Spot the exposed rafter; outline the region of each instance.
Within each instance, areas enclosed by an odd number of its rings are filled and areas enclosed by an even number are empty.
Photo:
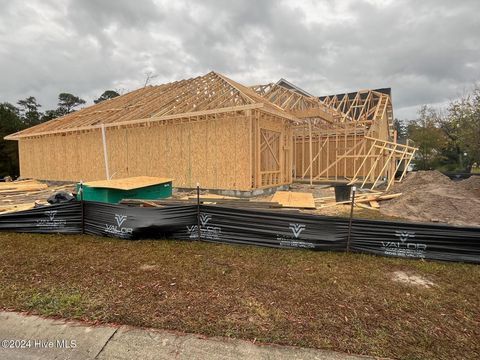
[[[320,122],[333,123],[337,121],[340,115],[333,109],[326,105],[316,97],[311,96],[307,96],[295,90],[283,86],[278,83],[277,84],[269,83],[271,84],[252,86],[252,87],[257,93],[270,102],[274,104],[298,118],[299,120],[306,119],[315,119]]]
[[[354,120],[355,121],[371,121],[372,123],[380,121],[385,118],[388,123],[388,126],[390,130],[390,136],[393,136],[393,114],[391,98],[389,89],[384,89],[384,91],[372,90],[361,90],[357,92],[333,95],[320,97],[321,101],[341,114],[341,120],[342,122]]]
[[[215,72],[211,72],[203,76],[156,86],[148,86],[100,103],[10,135],[5,139],[12,140],[27,137],[92,129],[98,128],[103,125],[107,127],[151,122],[185,116],[199,115],[224,110],[233,111],[237,108],[241,110],[248,108],[260,108],[264,111],[285,117],[291,120],[297,120],[292,115],[286,112],[280,107],[259,96],[255,91]]]

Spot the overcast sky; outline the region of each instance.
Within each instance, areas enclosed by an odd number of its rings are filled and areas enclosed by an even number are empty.
[[[283,77],[317,96],[369,88],[392,87],[395,117],[412,118],[421,104],[444,104],[468,91],[480,78],[480,0],[441,1],[437,0],[407,1],[357,0],[298,1],[243,1],[121,0],[38,0],[22,1],[0,0],[0,101],[15,102],[28,96],[35,96],[45,110],[56,107],[58,92],[71,92],[84,98],[90,103],[106,89],[129,91],[143,86],[147,72],[157,75],[151,83],[158,84],[200,75],[214,70],[246,85],[274,82]]]

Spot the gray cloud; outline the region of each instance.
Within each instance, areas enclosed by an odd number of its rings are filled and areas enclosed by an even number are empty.
[[[67,91],[80,95],[90,101],[106,89],[111,88],[127,91],[142,86],[147,72],[156,73],[155,84],[190,77],[215,70],[245,84],[267,83],[284,77],[311,92],[320,95],[377,87],[392,87],[396,116],[411,118],[422,103],[442,104],[461,94],[480,78],[480,2],[471,0],[454,3],[447,1],[382,1],[378,0],[360,1],[254,1],[230,2],[211,0],[201,2],[154,0],[135,2],[126,0],[94,1],[62,1],[58,0],[19,2],[0,0],[0,68],[1,72],[0,101],[14,102],[33,94],[46,108],[54,107],[59,92]]]

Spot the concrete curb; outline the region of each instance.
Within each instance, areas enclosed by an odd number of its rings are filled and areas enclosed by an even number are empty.
[[[25,359],[129,359],[219,359],[223,360],[238,359],[285,359],[326,360],[349,360],[374,359],[370,357],[358,356],[322,350],[273,345],[260,345],[242,340],[218,338],[206,338],[191,334],[179,334],[167,331],[152,329],[144,329],[125,326],[92,326],[79,322],[49,319],[31,315],[25,315],[13,312],[0,312],[0,359],[10,360]]]

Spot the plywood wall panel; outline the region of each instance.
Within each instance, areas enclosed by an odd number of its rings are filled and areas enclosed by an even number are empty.
[[[195,121],[138,127],[118,128],[110,128],[106,130],[106,137],[110,175],[116,178],[144,175],[168,177],[174,178],[174,185],[178,187],[195,187],[198,181],[202,188],[250,190],[252,186],[252,166],[255,155],[255,147],[251,137],[251,120],[253,112],[247,114],[239,113],[213,114]],[[19,144],[22,176],[48,180],[83,181],[106,179],[101,129],[89,132],[24,139],[20,140]],[[288,123],[280,117],[261,113],[260,127],[281,133],[286,136],[278,146],[282,147],[282,170],[283,168],[282,182],[290,176],[286,172],[292,166],[287,162],[288,153],[283,153],[290,146],[286,128]]]
[[[235,135],[236,140],[235,147],[236,160],[234,164],[236,177],[236,186],[239,188],[247,189],[251,187],[250,169],[250,160],[251,152],[249,151],[250,141],[250,123],[248,117],[237,117],[235,124]]]
[[[206,154],[205,168],[207,173],[206,183],[211,184],[212,188],[219,189],[218,174],[218,168],[217,159],[222,153],[222,149],[218,147],[216,134],[219,120],[216,119],[216,115],[213,115],[210,120],[206,122],[207,129],[206,138],[206,142],[207,144],[205,152]],[[200,184],[203,186],[203,183]]]

